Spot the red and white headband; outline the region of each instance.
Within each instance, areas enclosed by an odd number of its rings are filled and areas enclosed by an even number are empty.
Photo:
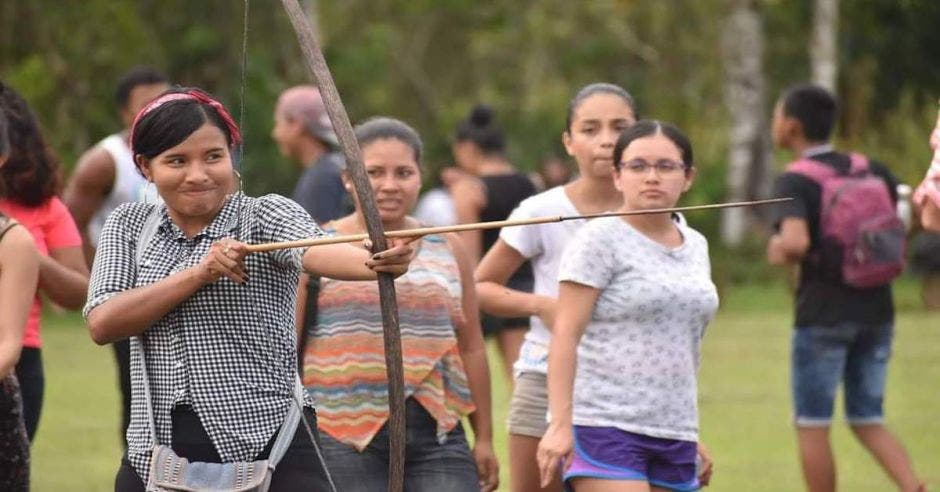
[[[194,100],[202,103],[207,104],[216,109],[229,131],[231,137],[232,145],[237,145],[242,142],[240,130],[229,113],[221,103],[201,91],[192,89],[185,92],[180,92],[168,93],[158,97],[143,107],[136,116],[131,127],[130,140],[133,145],[135,132],[138,124],[141,119],[164,104],[169,102],[181,100]]]

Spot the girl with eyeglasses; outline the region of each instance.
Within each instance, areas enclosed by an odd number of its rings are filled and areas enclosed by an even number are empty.
[[[718,306],[717,290],[711,280],[707,241],[699,232],[673,220],[669,213],[595,219],[582,228],[564,251],[559,269],[559,294],[548,360],[549,427],[540,443],[537,454],[542,484],[550,482],[563,469],[564,480],[577,491],[613,490],[628,491],[666,490],[687,491],[699,489],[698,451],[697,376],[702,335]],[[621,134],[613,150],[614,184],[623,197],[622,211],[672,208],[695,181],[692,148],[687,138],[676,127],[656,121],[640,121]]]

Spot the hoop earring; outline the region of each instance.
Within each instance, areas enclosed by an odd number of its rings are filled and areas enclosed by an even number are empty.
[[[239,171],[238,170],[233,168],[233,174],[236,180],[238,185],[237,188],[237,192],[239,193],[243,193],[243,182],[242,177]]]
[[[146,185],[140,188],[139,189],[139,201],[140,201],[146,204],[159,204],[161,200],[155,184],[152,180],[148,179]]]

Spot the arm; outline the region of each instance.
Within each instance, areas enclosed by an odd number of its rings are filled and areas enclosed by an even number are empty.
[[[465,176],[455,182],[450,190],[454,200],[454,205],[458,223],[462,224],[479,222],[481,212],[486,203],[485,193],[482,182],[475,177]],[[481,230],[465,231],[458,233],[465,246],[470,257],[474,262],[479,261],[483,254],[482,240],[483,235]]]
[[[390,273],[398,277],[406,272],[414,252],[413,248],[409,244],[414,238],[393,238],[388,240],[389,249],[373,255],[366,249],[347,243],[333,244],[307,248],[302,258],[302,263],[304,270],[318,276],[332,278],[340,280],[376,280],[376,272]]]
[[[307,273],[302,273],[299,280],[297,292],[297,297],[295,303],[295,323],[296,339],[298,343],[298,352],[305,350],[301,344],[304,327],[304,319],[306,314],[307,290],[310,281],[310,277]]]
[[[572,400],[577,361],[577,346],[589,321],[595,304],[601,291],[595,288],[573,282],[563,281],[560,285],[559,292],[558,311],[549,349],[548,372],[549,411],[551,416],[551,421],[545,435],[539,444],[537,455],[543,487],[547,486],[558,471],[559,459],[566,465],[570,462],[573,448]]]
[[[940,205],[929,199],[925,201],[925,205],[921,212],[921,222],[924,228],[925,229],[933,231],[940,232]]]
[[[95,307],[88,313],[86,321],[93,340],[101,345],[141,334],[153,324],[191,296],[198,290],[224,276],[238,283],[247,283],[247,276],[244,269],[245,244],[230,240],[220,240],[212,245],[209,251],[199,264],[171,275],[151,284],[126,290],[117,294]]]
[[[57,197],[53,197],[44,208],[46,216],[42,225],[49,256],[40,258],[40,272],[39,289],[55,303],[70,309],[79,309],[85,301],[87,296],[89,271],[82,250],[80,234],[73,219],[64,204]]]
[[[527,259],[521,254],[500,238],[482,259],[475,271],[476,287],[480,308],[488,314],[508,318],[539,316],[548,328],[552,327],[556,303],[554,298],[511,289],[505,286],[509,279]]]
[[[484,491],[496,490],[499,480],[498,465],[492,445],[492,420],[490,376],[485,345],[479,321],[478,308],[471,267],[472,262],[456,234],[448,234],[447,239],[458,265],[462,290],[461,304],[463,316],[455,322],[458,345],[467,375],[468,383],[476,409],[469,417],[474,433],[474,447],[473,452],[481,484]]]
[[[94,248],[88,236],[88,225],[95,213],[100,209],[113,187],[115,179],[115,166],[111,156],[102,146],[96,146],[88,151],[80,158],[63,194],[63,200],[75,221],[81,236],[84,247],[84,253],[88,266],[92,263],[94,255]]]
[[[308,247],[299,256],[296,249],[279,250],[271,252],[275,262],[286,268],[300,268],[315,276],[332,278],[340,280],[376,280],[376,272],[388,273],[399,276],[406,272],[414,252],[409,244],[415,238],[396,238],[387,240],[388,249],[373,255],[364,246],[371,244],[367,239],[362,246],[345,243]],[[263,241],[288,241],[324,235],[325,234],[312,219],[311,215],[295,202],[280,196],[272,195],[261,199],[258,221],[270,227],[261,239]]]
[[[912,203],[919,214],[920,218],[920,223],[924,229],[932,231],[940,232],[940,164],[940,160],[935,159],[935,163],[928,171],[924,179],[916,189],[912,198]],[[935,135],[939,133],[935,131]]]
[[[782,197],[789,197],[793,200],[779,205],[773,208],[773,221],[776,231],[769,239],[766,253],[768,262],[774,265],[799,264],[811,246],[811,241],[808,220],[810,209],[809,200],[820,193],[818,184],[803,175],[791,172],[785,172],[775,180],[773,196]]]
[[[779,232],[773,235],[768,242],[767,253],[768,262],[775,265],[798,264],[804,258],[810,247],[810,238],[808,224],[804,218],[788,217],[781,222]]]
[[[24,329],[35,294],[38,280],[39,256],[32,239],[26,229],[20,226],[14,226],[6,235],[0,245],[0,380],[12,372],[18,360],[21,348]]]
[[[49,256],[40,256],[40,276],[39,289],[55,303],[69,309],[78,309],[82,307],[87,297],[89,274],[86,259],[80,246],[51,249]]]

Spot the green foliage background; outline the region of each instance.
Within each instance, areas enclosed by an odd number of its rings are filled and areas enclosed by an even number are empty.
[[[330,65],[353,122],[378,113],[402,118],[418,128],[428,145],[427,163],[431,169],[450,163],[449,137],[456,122],[479,100],[494,105],[509,135],[511,160],[529,170],[547,153],[563,153],[559,142],[569,98],[580,86],[598,80],[621,84],[636,95],[643,115],[675,122],[692,137],[701,173],[687,203],[716,201],[724,198],[729,116],[723,103],[723,69],[720,38],[731,3],[726,0],[601,0],[481,1],[459,0],[305,0],[319,26]],[[219,96],[237,114],[240,107],[243,2],[232,0],[84,0],[6,0],[0,4],[0,77],[21,91],[34,107],[67,171],[85,148],[120,127],[111,94],[117,77],[133,65],[147,63],[165,70],[178,84],[200,86]],[[915,183],[929,159],[927,136],[934,123],[940,86],[940,36],[934,21],[940,17],[940,2],[929,0],[846,0],[841,2],[839,95],[844,103],[838,141],[886,160],[905,181]],[[246,154],[243,165],[248,192],[289,192],[298,171],[279,156],[270,138],[272,108],[280,90],[308,80],[293,32],[277,0],[254,0],[250,2],[245,120]],[[755,0],[765,28],[766,114],[781,88],[809,77],[808,45],[812,8],[811,0]],[[719,214],[699,214],[689,219],[709,234],[717,231]],[[732,262],[718,269],[728,279],[744,280],[753,275]],[[757,253],[761,240],[759,231],[743,251]]]

